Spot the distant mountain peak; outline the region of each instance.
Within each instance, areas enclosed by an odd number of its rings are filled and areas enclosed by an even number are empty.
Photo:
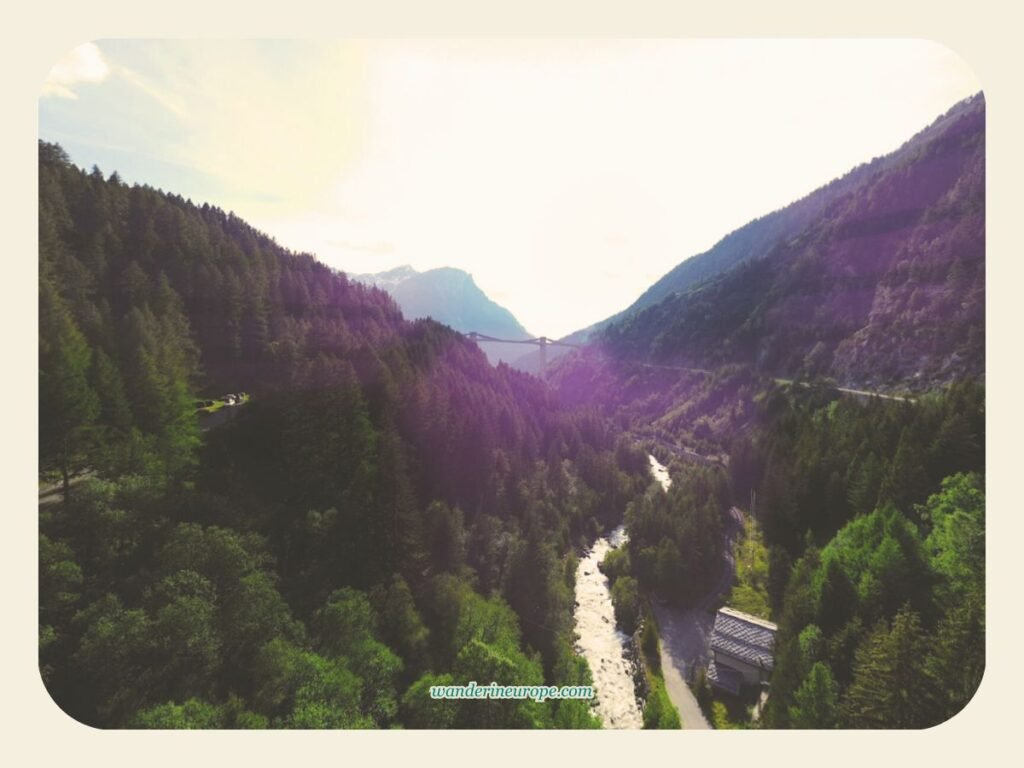
[[[475,331],[486,335],[517,340],[531,337],[511,312],[488,297],[475,282],[471,273],[457,267],[445,266],[420,272],[406,264],[378,273],[349,275],[354,280],[378,287],[389,293],[399,305],[406,317],[412,319],[430,317],[461,332]],[[484,343],[482,347],[492,362],[504,361],[509,362],[522,355],[522,348],[515,345]]]
[[[367,274],[351,274],[350,277],[357,281],[373,285],[378,287],[385,288],[390,285],[395,285],[419,274],[411,265],[402,265],[379,273]]]

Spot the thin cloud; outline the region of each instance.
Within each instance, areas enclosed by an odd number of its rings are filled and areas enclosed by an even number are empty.
[[[43,88],[43,95],[75,100],[79,98],[76,88],[82,84],[99,84],[114,76],[137,88],[178,118],[187,117],[184,101],[180,96],[158,87],[134,70],[109,61],[97,44],[90,42],[76,47],[55,64],[51,69]]]
[[[187,112],[182,98],[157,87],[133,70],[123,67],[118,67],[116,73],[120,77],[141,90],[177,117],[182,118],[186,117]]]
[[[58,61],[51,69],[43,88],[43,95],[76,100],[79,95],[72,89],[82,83],[100,83],[110,75],[111,69],[97,45],[93,43],[86,43],[75,48]]]

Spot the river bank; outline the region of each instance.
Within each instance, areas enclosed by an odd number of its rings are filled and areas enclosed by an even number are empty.
[[[600,571],[600,565],[609,552],[625,545],[628,538],[624,526],[620,525],[606,537],[598,538],[580,560],[576,572],[576,602],[574,611],[577,651],[586,658],[592,672],[596,697],[595,710],[607,729],[640,728],[644,727],[643,697],[649,695],[651,685],[662,686],[661,673],[656,664],[645,663],[639,640],[640,631],[635,638],[623,633],[617,626],[609,579]],[[672,485],[668,470],[654,456],[649,455],[651,475],[665,491]],[[648,621],[653,621],[648,610]]]
[[[625,527],[619,526],[606,537],[598,538],[577,565],[576,584],[575,629],[577,637],[576,650],[587,659],[593,677],[596,697],[595,710],[606,728],[618,729],[641,728],[643,723],[640,706],[637,700],[634,682],[634,662],[631,650],[631,638],[617,629],[608,580],[600,570],[599,565],[608,552],[624,544],[626,540]]]

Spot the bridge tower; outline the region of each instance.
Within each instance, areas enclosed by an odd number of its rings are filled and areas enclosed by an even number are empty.
[[[546,337],[542,337],[537,338],[539,355],[539,376],[541,380],[546,382],[547,378],[547,347],[550,342]]]

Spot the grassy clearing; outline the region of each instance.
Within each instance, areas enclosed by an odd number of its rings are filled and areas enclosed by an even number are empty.
[[[726,604],[737,610],[770,620],[772,615],[767,587],[769,574],[768,553],[760,528],[752,517],[746,516],[744,523],[743,534],[735,544],[734,555],[736,566],[736,582],[726,600]]]
[[[210,414],[214,413],[225,407],[236,407],[234,406],[230,406],[221,399],[213,399],[213,405],[204,407],[197,408],[195,412]],[[249,394],[245,394],[236,404],[236,406],[247,403],[251,397]],[[212,398],[200,398],[200,400],[208,400]]]

